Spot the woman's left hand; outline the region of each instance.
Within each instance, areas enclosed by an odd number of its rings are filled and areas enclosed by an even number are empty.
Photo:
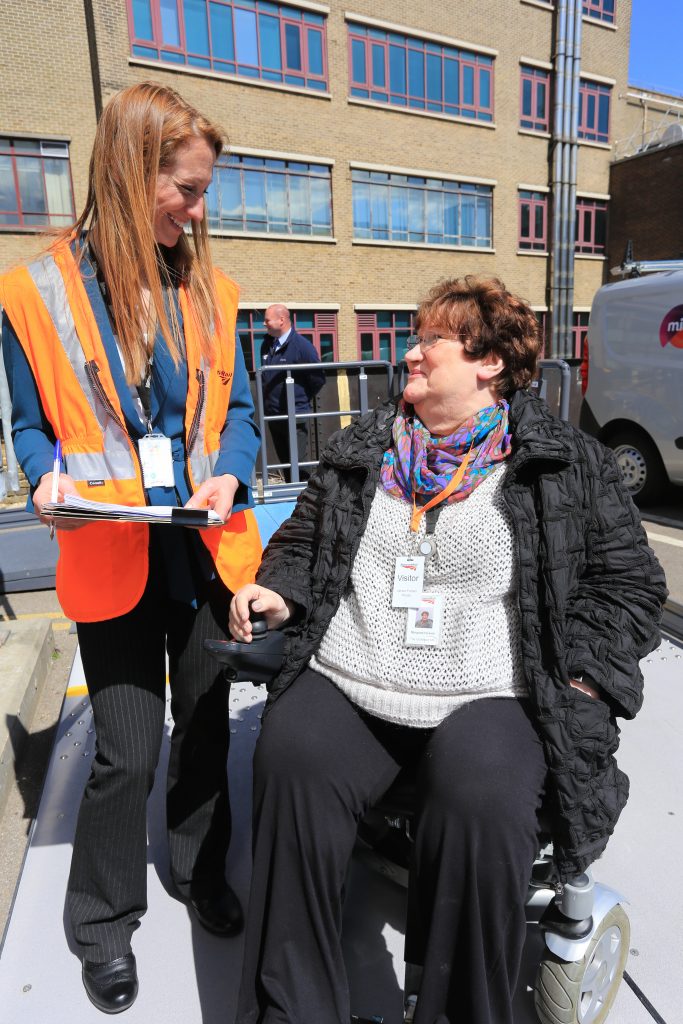
[[[226,523],[231,513],[235,494],[239,484],[238,479],[230,473],[218,476],[212,477],[203,482],[184,507],[197,509],[206,508],[212,509]]]
[[[581,680],[571,679],[569,681],[569,685],[576,689],[577,689],[584,693],[588,696],[595,699],[599,699],[600,695],[598,691],[593,687]]]

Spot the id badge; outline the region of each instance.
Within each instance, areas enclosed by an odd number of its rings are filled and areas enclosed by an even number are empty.
[[[422,595],[425,560],[423,556],[396,557],[395,571],[392,598],[392,606],[402,608],[413,608],[419,605]]]
[[[405,642],[407,646],[439,646],[441,643],[444,607],[444,596],[439,594],[422,593],[420,597],[420,603],[418,607],[408,609]]]
[[[153,487],[173,487],[175,483],[173,468],[172,450],[171,439],[161,434],[148,434],[138,440],[138,450],[140,458],[145,489]]]

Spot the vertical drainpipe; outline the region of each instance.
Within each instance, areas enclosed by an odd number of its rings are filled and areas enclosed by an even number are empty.
[[[558,0],[556,11],[554,69],[554,77],[552,157],[552,195],[553,199],[552,222],[551,283],[551,351],[545,355],[555,356],[559,350],[560,326],[558,318],[560,310],[560,284],[561,270],[560,255],[562,236],[562,201],[563,113],[565,94],[567,5],[574,0]]]
[[[569,137],[567,145],[570,151],[569,195],[569,218],[567,230],[567,241],[568,271],[566,296],[567,300],[567,325],[565,337],[566,343],[565,357],[573,357],[573,315],[574,293],[575,238],[576,202],[578,163],[578,116],[582,39],[582,17],[583,5],[582,0],[574,0],[576,7],[574,25],[574,34],[572,50],[572,69],[571,112]]]
[[[566,31],[566,55],[564,85],[563,138],[561,201],[560,285],[559,337],[555,355],[562,356],[566,355],[567,333],[569,317],[569,302],[570,280],[574,265],[571,260],[569,231],[571,222],[570,195],[571,160],[571,136],[573,81],[574,37],[576,10],[576,0],[569,0],[568,5]]]

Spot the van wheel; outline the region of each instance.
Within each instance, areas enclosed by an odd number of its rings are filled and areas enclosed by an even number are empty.
[[[630,927],[628,918],[622,907],[617,904],[606,916],[597,929],[584,956],[581,961],[567,963],[550,953],[540,964],[534,994],[536,1011],[541,1024],[602,1024],[607,1018],[616,997],[623,975],[629,951]]]
[[[654,444],[643,434],[628,431],[615,434],[607,440],[607,444],[614,452],[625,484],[631,496],[638,505],[651,504],[660,498],[667,479],[659,454]]]

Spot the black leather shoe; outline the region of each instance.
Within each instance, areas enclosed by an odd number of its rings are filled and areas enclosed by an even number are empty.
[[[111,1014],[122,1012],[130,1007],[138,994],[138,983],[135,958],[133,952],[109,962],[99,964],[84,960],[82,966],[82,978],[87,995],[95,1006],[103,1012]]]
[[[190,905],[198,921],[204,929],[213,934],[222,937],[229,937],[238,934],[242,929],[244,921],[242,909],[239,900],[232,888],[227,884],[218,896],[200,897],[190,897]]]

